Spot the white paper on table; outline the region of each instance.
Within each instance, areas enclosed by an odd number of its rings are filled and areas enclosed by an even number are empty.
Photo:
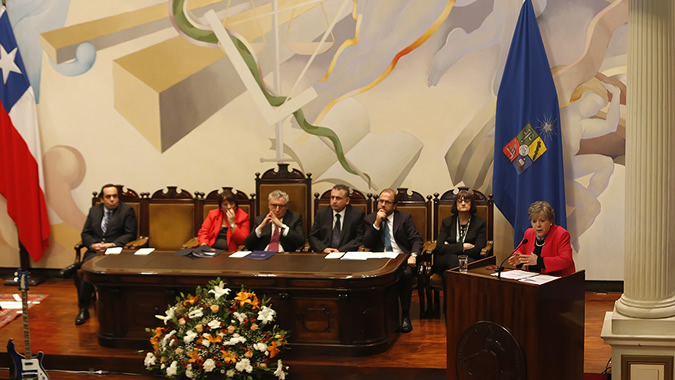
[[[154,251],[156,249],[152,248],[141,248],[134,252],[134,255],[147,255]]]
[[[501,272],[501,278],[519,280],[525,278],[532,277],[537,275],[539,274],[535,272],[531,272],[520,270],[512,270],[508,271],[505,271]],[[498,276],[499,272],[495,273],[490,274],[493,276]]]
[[[342,252],[331,252],[325,256],[325,259],[339,259],[346,253]]]
[[[228,256],[231,258],[242,258],[250,254],[252,252],[250,251],[238,251]]]
[[[365,260],[369,257],[365,254],[368,254],[368,252],[364,252],[355,251],[351,252],[346,252],[341,258],[341,260]]]
[[[113,254],[120,254],[122,251],[123,247],[109,247],[111,248],[107,248],[105,252],[106,255]]]
[[[368,257],[369,258],[384,258],[393,259],[397,257],[399,253],[389,252],[369,252]]]
[[[525,282],[540,285],[548,282],[553,281],[561,277],[555,276],[554,276],[542,274],[538,275],[521,279],[518,281]]]

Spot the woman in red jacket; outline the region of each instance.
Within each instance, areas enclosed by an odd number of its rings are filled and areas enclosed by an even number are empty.
[[[250,224],[249,215],[238,207],[238,201],[232,192],[228,190],[224,190],[218,197],[219,209],[210,210],[198,233],[199,244],[208,245],[214,248],[232,251],[237,251],[239,245],[243,244],[250,231]]]
[[[544,201],[536,201],[528,208],[528,214],[532,227],[526,230],[523,239],[527,239],[527,243],[522,245],[508,260],[510,264],[515,266],[524,265],[524,269],[558,276],[563,276],[575,273],[575,267],[572,255],[569,232],[562,227],[554,224],[555,214],[551,205]]]

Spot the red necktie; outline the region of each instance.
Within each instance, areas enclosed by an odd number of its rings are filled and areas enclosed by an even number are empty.
[[[268,250],[271,251],[278,252],[279,250],[280,230],[276,225],[272,225],[273,232],[268,246]]]

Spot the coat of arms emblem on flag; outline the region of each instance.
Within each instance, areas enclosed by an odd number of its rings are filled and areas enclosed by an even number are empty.
[[[529,123],[503,148],[503,152],[512,163],[519,175],[528,168],[548,150],[543,140],[533,127]]]

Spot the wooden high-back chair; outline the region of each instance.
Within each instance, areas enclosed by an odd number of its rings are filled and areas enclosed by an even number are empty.
[[[258,215],[268,213],[268,197],[271,192],[275,190],[280,190],[285,192],[289,195],[290,201],[288,205],[289,209],[302,215],[306,238],[309,234],[312,220],[311,201],[311,173],[303,174],[300,170],[296,169],[289,171],[288,164],[284,163],[279,163],[277,172],[272,169],[268,169],[261,177],[260,173],[255,173],[256,177],[256,185],[255,208]],[[254,228],[253,222],[250,229]]]
[[[146,221],[149,239],[149,246],[157,250],[174,251],[179,250],[183,245],[187,241],[197,234],[195,228],[197,215],[196,204],[191,193],[183,189],[178,190],[176,186],[168,186],[166,191],[160,190],[153,193],[149,200],[147,213],[148,217]]]
[[[409,192],[407,188],[397,188],[397,192],[396,196],[397,202],[397,209],[411,214],[420,235],[425,242],[429,241],[431,239],[432,229],[432,209],[431,196],[429,195],[425,198],[423,195],[416,191],[411,191]]]

